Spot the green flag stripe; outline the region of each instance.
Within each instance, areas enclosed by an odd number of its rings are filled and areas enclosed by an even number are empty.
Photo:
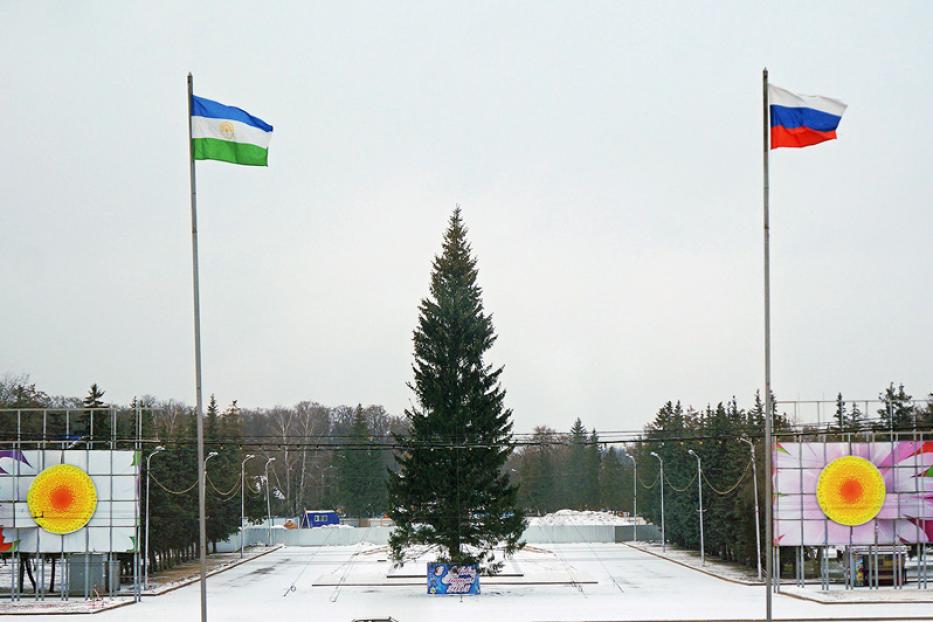
[[[193,142],[194,160],[218,160],[242,165],[261,166],[267,166],[268,150],[251,144],[226,141],[212,138],[195,138]]]

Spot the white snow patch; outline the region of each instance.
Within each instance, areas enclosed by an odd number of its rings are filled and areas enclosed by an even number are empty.
[[[545,525],[549,526],[568,525],[580,526],[599,525],[631,525],[636,524],[636,518],[620,516],[611,512],[601,511],[582,511],[564,509],[539,517],[529,517],[528,526],[540,526]],[[637,519],[637,524],[645,524],[643,520]]]

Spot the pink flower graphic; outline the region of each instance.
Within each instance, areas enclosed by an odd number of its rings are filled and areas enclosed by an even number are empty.
[[[896,442],[854,443],[778,443],[774,453],[774,544],[780,546],[870,544],[904,544],[933,541],[933,442],[900,441]],[[821,507],[817,497],[817,483],[824,468],[832,461],[843,456],[854,456],[865,459],[875,466],[883,477],[885,490],[884,501],[876,516],[866,523],[850,527],[830,520]]]

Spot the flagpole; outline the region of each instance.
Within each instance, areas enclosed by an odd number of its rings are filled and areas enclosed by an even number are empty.
[[[764,67],[762,75],[763,113],[763,224],[764,272],[764,340],[765,372],[765,416],[764,443],[765,499],[766,585],[766,621],[772,622],[772,592],[774,584],[773,570],[772,499],[772,417],[770,327],[770,256],[769,245],[770,241],[769,216],[769,118],[768,95],[768,70]]]
[[[200,601],[201,621],[206,622],[207,618],[206,570],[206,514],[205,508],[206,490],[204,459],[204,446],[201,354],[200,327],[199,274],[197,220],[196,170],[193,150],[192,127],[193,75],[189,72],[187,79],[188,102],[189,158],[190,169],[192,252],[194,319],[196,394],[197,454],[199,513]]]

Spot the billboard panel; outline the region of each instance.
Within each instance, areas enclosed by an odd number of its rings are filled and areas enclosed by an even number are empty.
[[[777,443],[774,452],[774,542],[775,546],[870,545],[908,544],[933,541],[933,442],[897,441],[865,443]]]
[[[139,495],[138,484],[139,462],[135,451],[83,450],[0,450],[0,552],[15,550],[26,552],[64,553],[75,552],[135,552]]]

